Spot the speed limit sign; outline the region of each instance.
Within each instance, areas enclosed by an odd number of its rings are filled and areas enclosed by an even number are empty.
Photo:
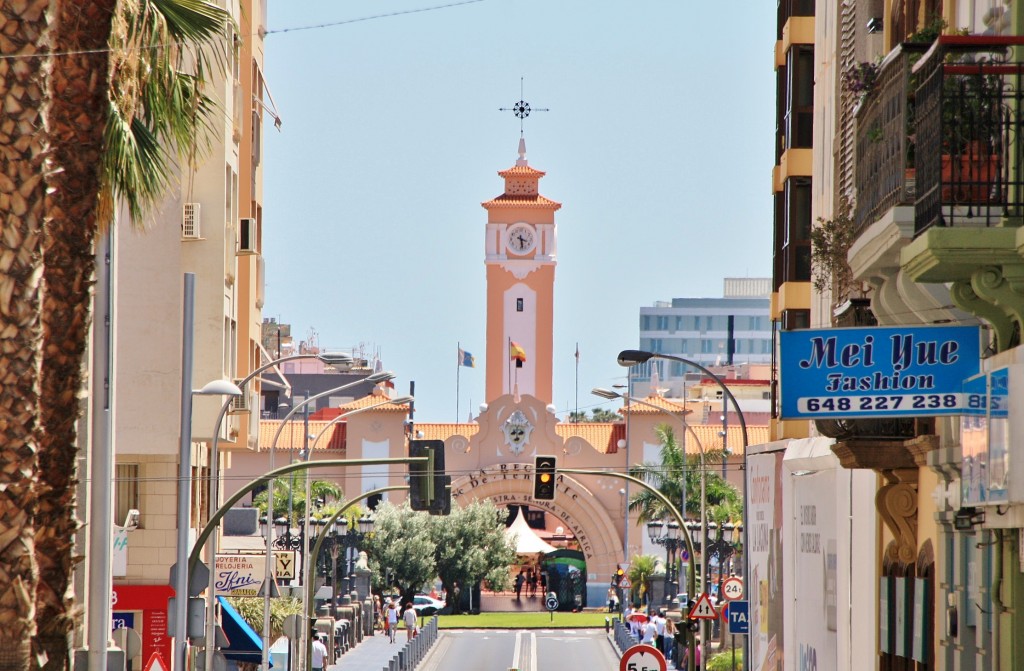
[[[722,584],[722,591],[725,599],[730,601],[742,599],[744,596],[744,584],[742,579],[738,577],[730,577]]]
[[[657,649],[649,645],[638,644],[627,649],[623,654],[620,660],[620,671],[667,671],[667,663],[663,654]]]

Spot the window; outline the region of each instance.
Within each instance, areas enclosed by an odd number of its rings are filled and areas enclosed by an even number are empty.
[[[519,312],[523,312],[524,310],[524,299],[522,298],[517,298],[516,301],[516,311]]]
[[[789,77],[786,102],[785,135],[786,148],[810,148],[812,144],[813,129],[814,51],[813,46],[802,45],[792,47],[788,53],[786,71]]]
[[[130,509],[140,509],[139,478],[139,464],[117,464],[115,472],[115,484],[114,519],[117,524],[123,524]]]

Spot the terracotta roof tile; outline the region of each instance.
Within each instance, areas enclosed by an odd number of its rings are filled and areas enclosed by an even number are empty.
[[[339,410],[343,412],[365,408],[379,404],[387,400],[383,395],[371,394],[361,398],[340,406]],[[402,404],[384,403],[368,411],[371,412],[397,412],[408,413],[409,409],[408,404]]]
[[[428,440],[444,440],[453,435],[461,435],[469,438],[479,432],[479,426],[475,423],[422,423],[416,422],[413,429],[418,433],[422,432],[422,438]]]
[[[555,426],[556,433],[565,440],[575,437],[579,437],[586,441],[600,453],[613,454],[618,451],[618,441],[625,438],[625,422],[608,423],[582,422],[580,423],[561,423]]]
[[[660,396],[649,396],[642,399],[637,399],[636,403],[625,405],[618,413],[623,414],[646,415],[661,414],[668,412],[678,414],[689,414],[693,412],[686,409],[683,404],[674,402]]]
[[[339,421],[332,426],[316,443],[312,448],[316,451],[340,451],[345,449],[347,431],[347,427],[344,421]],[[304,423],[300,420],[293,419],[282,430],[277,442],[276,449],[297,451],[304,448],[305,442],[303,437]],[[274,436],[283,420],[269,419],[260,421],[258,450],[262,451],[271,449]],[[317,437],[330,422],[310,420],[309,425],[309,433]]]
[[[500,207],[521,207],[550,208],[556,210],[561,208],[561,203],[549,199],[541,195],[513,195],[503,194],[481,204],[485,208]]]
[[[516,165],[510,168],[498,172],[498,175],[504,178],[512,176],[534,176],[538,178],[543,177],[547,173],[527,165],[523,166]]]

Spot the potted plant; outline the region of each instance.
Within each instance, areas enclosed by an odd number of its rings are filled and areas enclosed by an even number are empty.
[[[980,67],[978,73],[946,75],[943,80],[942,123],[943,127],[942,178],[942,200],[947,202],[980,204],[1000,202],[1000,193],[991,186],[999,179],[1002,163],[1001,149],[1003,128],[1002,78],[994,74],[985,74]]]

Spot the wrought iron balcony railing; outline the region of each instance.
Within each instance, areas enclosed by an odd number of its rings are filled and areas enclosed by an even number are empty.
[[[912,66],[927,50],[927,45],[903,44],[894,49],[882,63],[874,87],[862,100],[856,114],[856,158],[855,184],[857,193],[854,221],[858,235],[885,212],[897,205],[911,205],[914,201],[914,146],[912,133],[914,109]]]
[[[935,226],[997,226],[1006,218],[1020,216],[1024,187],[1022,172],[1022,143],[1018,130],[1024,120],[1022,106],[1024,62],[1014,60],[1012,46],[1024,45],[1024,36],[969,36],[942,36],[913,69],[918,85],[916,90],[915,147],[916,175],[915,235]]]

